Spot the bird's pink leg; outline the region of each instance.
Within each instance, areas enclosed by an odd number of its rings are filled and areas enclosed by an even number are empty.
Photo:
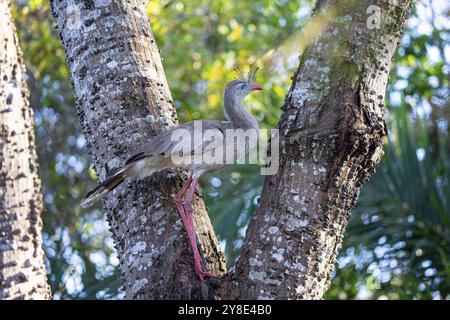
[[[183,198],[188,189],[191,184],[192,180],[192,177],[189,177],[189,178],[183,186],[178,192],[174,199],[180,216],[182,220],[184,228],[188,235],[191,245],[191,247],[193,247],[192,240],[191,231],[190,231],[193,227],[190,226],[190,220],[187,218],[183,202]]]
[[[187,232],[190,237],[192,247],[194,254],[194,262],[195,270],[197,274],[202,281],[206,277],[216,277],[215,275],[209,272],[204,271],[202,260],[198,248],[196,239],[196,235],[194,226],[192,213],[193,209],[192,206],[192,202],[198,182],[198,178],[194,178],[191,184],[191,188],[185,207],[186,211],[185,211],[188,222],[189,227],[192,228]]]
[[[179,212],[179,214],[182,220],[185,229],[187,229],[187,224],[189,223],[184,209],[183,202],[183,197],[190,185],[193,177],[189,177],[189,178],[183,186],[179,191],[175,197],[175,203]]]
[[[188,189],[192,181],[192,177],[189,177],[189,178],[186,182],[181,189],[180,189],[175,197],[175,202],[177,206],[178,210],[184,224],[185,217],[186,219],[186,214],[184,210],[183,201],[183,197],[186,192]]]
[[[183,198],[189,187],[192,183],[192,178],[191,176],[179,191],[175,197],[175,202],[184,226],[189,238],[191,246],[193,250],[194,256],[194,262],[195,270],[198,276],[202,281],[204,277],[210,277],[215,276],[205,271],[204,273],[201,261],[201,257],[198,250],[192,216],[192,202],[193,194],[198,181],[195,182],[193,191],[188,196],[188,200],[189,206],[187,206],[190,211],[189,216],[186,214],[185,207],[183,203]]]

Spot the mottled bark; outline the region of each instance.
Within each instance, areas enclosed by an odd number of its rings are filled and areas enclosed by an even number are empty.
[[[346,1],[320,1],[320,8],[315,14],[332,14],[331,22],[305,51],[284,105],[280,126],[281,150],[280,169],[277,174],[266,179],[259,207],[249,226],[242,253],[235,267],[220,280],[207,280],[202,283],[195,277],[187,238],[171,197],[182,184],[177,174],[165,172],[143,181],[130,181],[116,190],[104,203],[117,248],[127,297],[136,299],[175,298],[203,298],[308,299],[321,298],[327,287],[350,212],[356,201],[360,187],[371,175],[382,154],[382,139],[386,133],[383,118],[383,104],[390,63],[413,1]],[[99,177],[103,180],[109,171],[120,165],[133,150],[156,134],[178,123],[156,45],[141,1],[80,1],[69,7],[67,1],[52,1],[52,7],[66,52],[77,98],[79,115]],[[197,198],[194,215],[200,241],[209,269],[215,273],[224,273],[223,255],[219,248],[202,200]],[[380,28],[370,29],[367,24],[371,14],[366,11],[374,4],[381,10]]]
[[[78,105],[77,110],[97,174],[102,181],[110,171],[121,165],[134,150],[157,134],[177,124],[176,112],[165,76],[158,49],[153,37],[145,10],[145,2],[132,0],[98,1],[51,1],[52,8],[66,53]],[[118,253],[123,282],[127,299],[194,299],[205,298],[207,293],[194,273],[193,258],[188,239],[172,198],[183,184],[180,176],[169,170],[147,179],[127,181],[108,196],[104,203]],[[197,197],[194,206],[194,218],[197,228],[200,245],[206,258],[206,266],[213,274],[225,273],[223,254],[220,250],[202,199]]]
[[[286,98],[280,123],[280,169],[277,174],[266,179],[259,206],[249,226],[240,258],[237,263],[235,273],[229,276],[231,281],[224,285],[222,294],[231,298],[286,299],[320,299],[328,287],[337,255],[351,211],[357,200],[361,185],[369,179],[382,155],[382,140],[386,133],[383,106],[390,65],[413,1],[342,1],[321,1],[321,7],[315,15],[327,15],[333,17],[327,27],[304,52],[290,90]]]
[[[25,80],[25,71],[21,53],[8,1],[0,0],[0,299],[47,299],[51,297],[50,288],[47,282],[44,253],[41,246],[42,242],[41,229],[42,198],[40,192],[41,183],[38,174],[37,159],[35,146],[33,113],[28,101],[28,92]]]

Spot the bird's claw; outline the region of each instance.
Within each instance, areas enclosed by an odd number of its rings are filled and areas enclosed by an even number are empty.
[[[217,278],[219,277],[209,272],[201,270],[196,270],[196,272],[197,274],[201,281],[202,280],[205,278]]]
[[[194,266],[195,271],[200,280],[202,280],[205,278],[217,278],[219,277],[207,271],[204,271],[204,267],[202,265],[200,261],[195,261]]]

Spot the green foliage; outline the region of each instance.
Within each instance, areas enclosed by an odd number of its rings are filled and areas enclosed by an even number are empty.
[[[449,272],[450,250],[450,211],[449,202],[450,160],[444,149],[440,147],[438,159],[432,158],[427,129],[424,122],[415,122],[418,133],[414,134],[411,121],[404,107],[392,111],[394,121],[385,150],[385,155],[379,169],[370,182],[365,186],[349,226],[339,264],[340,268],[335,279],[339,283],[345,282],[350,268],[360,277],[356,287],[369,277],[375,277],[380,283],[372,288],[371,294],[375,298],[382,296],[394,299],[405,299],[409,298],[428,299],[435,297],[445,298],[450,292]],[[355,293],[355,285],[347,289],[334,288],[328,292],[328,297],[351,296]],[[360,278],[363,273],[366,278]]]
[[[245,68],[257,64],[262,69],[257,78],[265,86],[264,94],[249,98],[252,111],[264,125],[275,126],[279,120],[281,102],[288,89],[288,73],[280,74],[272,72],[274,61],[263,61],[262,59],[269,51],[277,48],[302,25],[304,18],[298,13],[302,6],[303,11],[310,7],[310,1],[294,1],[278,0],[250,1],[220,0],[206,1],[202,0],[180,1],[163,0],[165,1],[149,1],[148,12],[154,34],[160,50],[171,91],[174,97],[179,117],[184,121],[205,118],[224,119],[221,103],[222,91],[227,82],[235,78],[234,68],[239,65]],[[276,106],[269,109],[265,106]]]
[[[202,184],[205,187],[203,192],[210,216],[220,241],[224,241],[228,267],[231,267],[238,253],[244,239],[247,226],[250,218],[256,207],[261,190],[264,177],[259,174],[259,167],[247,165],[227,169],[220,173],[206,179],[210,180]]]

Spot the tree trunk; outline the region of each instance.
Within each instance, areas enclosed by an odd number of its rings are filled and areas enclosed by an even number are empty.
[[[279,125],[280,133],[280,168],[277,174],[266,178],[259,206],[248,228],[241,255],[231,280],[222,290],[227,297],[245,299],[320,299],[328,288],[336,258],[352,208],[356,203],[361,185],[370,178],[382,155],[382,139],[386,134],[383,105],[391,61],[412,6],[412,1],[336,1],[321,1],[315,12],[316,16],[331,20],[325,29],[304,52],[284,104]]]
[[[99,1],[51,1],[52,8],[66,53],[78,106],[78,114],[98,176],[103,180],[109,172],[124,163],[133,151],[157,134],[178,124],[175,109],[163,69],[158,49],[153,37],[145,10],[145,2],[133,0]],[[127,181],[107,197],[104,203],[120,262],[120,269],[127,299],[198,299],[207,297],[202,285],[194,273],[193,258],[188,239],[172,198],[183,184],[180,175],[168,170],[143,180]],[[194,205],[194,218],[203,254],[207,257],[207,269],[216,274],[225,273],[224,255],[219,247],[202,199],[197,198]]]
[[[320,299],[329,285],[332,270],[350,212],[356,201],[360,187],[371,175],[382,154],[382,139],[386,133],[383,118],[383,104],[390,63],[413,1],[365,1],[319,1],[315,15],[328,17],[329,23],[326,28],[305,51],[286,99],[280,124],[280,168],[277,174],[266,179],[260,204],[249,226],[241,255],[232,271],[220,278],[199,282],[193,271],[193,261],[186,236],[171,197],[181,185],[180,177],[169,172],[161,173],[143,181],[131,181],[117,189],[104,203],[117,248],[127,298],[141,299],[176,298],[194,299],[203,298],[262,299]],[[159,56],[144,9],[144,3],[135,1],[77,1],[70,8],[65,1],[52,1],[52,7],[66,52],[77,98],[79,115],[100,180],[104,179],[108,172],[121,164],[133,150],[159,132],[177,124],[176,115]],[[194,213],[200,242],[210,270],[217,274],[225,272],[224,262],[202,200],[197,198]]]
[[[33,113],[28,101],[28,92],[25,80],[25,70],[8,1],[0,0],[0,299],[50,299],[51,295],[50,288],[47,282],[44,252],[41,247],[42,243],[41,229],[42,199],[40,192],[41,183],[39,178],[35,146]]]

